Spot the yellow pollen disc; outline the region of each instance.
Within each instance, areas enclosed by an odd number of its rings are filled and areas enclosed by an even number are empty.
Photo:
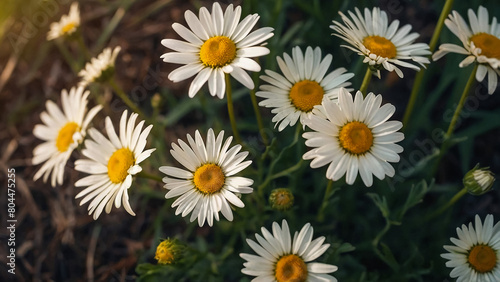
[[[370,129],[363,123],[357,121],[353,121],[348,123],[341,128],[339,134],[340,145],[349,152],[353,154],[362,154],[370,150],[373,144],[373,135]]]
[[[204,65],[213,68],[222,67],[229,64],[235,59],[236,55],[236,45],[232,40],[225,36],[216,36],[211,38],[204,42],[200,49],[200,59]]]
[[[289,96],[294,106],[298,109],[304,112],[308,112],[312,110],[315,105],[320,105],[323,98],[324,90],[316,81],[304,80],[294,84],[290,91]]]
[[[370,52],[375,54],[378,56],[391,59],[392,58],[396,57],[397,53],[397,50],[395,45],[389,40],[383,37],[374,35],[375,36],[368,36],[363,39],[363,44]]]
[[[128,169],[135,164],[134,153],[127,148],[121,148],[114,152],[110,158],[107,165],[108,171],[108,175],[111,181],[116,184],[124,181],[128,174]]]
[[[218,192],[224,186],[225,182],[225,176],[222,170],[218,165],[212,164],[206,164],[196,169],[194,173],[194,183],[197,189],[201,192],[205,194],[212,194]]]
[[[72,22],[71,22],[67,24],[63,27],[62,28],[62,33],[65,34],[72,30],[76,27],[76,24]]]
[[[61,152],[66,152],[69,147],[70,144],[73,143],[73,137],[74,133],[78,131],[79,127],[77,123],[73,122],[69,122],[61,128],[58,133],[58,135],[56,141],[56,145],[57,149]]]
[[[495,58],[500,60],[500,39],[490,34],[484,33],[480,33],[473,35],[470,39],[474,44],[476,47],[481,49],[481,55],[483,55],[489,58]]]
[[[307,280],[308,274],[307,266],[303,260],[298,256],[294,254],[292,254],[281,257],[276,264],[275,269],[275,277],[278,282],[286,282],[290,281],[297,282],[303,282]]]
[[[497,258],[496,253],[490,246],[484,245],[475,245],[471,250],[468,256],[468,262],[477,272],[482,273],[486,273],[492,271],[495,267],[497,263]]]

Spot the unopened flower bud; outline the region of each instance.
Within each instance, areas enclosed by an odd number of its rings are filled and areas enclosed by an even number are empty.
[[[489,169],[489,167],[482,168],[478,168],[479,165],[477,165],[466,174],[463,180],[464,185],[467,190],[470,194],[476,195],[480,195],[488,192],[491,188],[495,179],[494,175]]]
[[[154,257],[158,262],[160,264],[172,264],[176,262],[180,257],[183,251],[183,246],[175,239],[165,239],[165,240],[161,242],[158,246],[156,250],[155,257]]]
[[[294,202],[294,197],[292,193],[289,189],[283,188],[279,188],[273,190],[270,195],[269,200],[270,203],[272,208],[276,210],[284,211],[289,209],[293,206]]]

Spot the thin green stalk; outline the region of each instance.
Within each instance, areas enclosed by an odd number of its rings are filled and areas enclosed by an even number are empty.
[[[478,64],[476,64],[467,82],[453,116],[447,131],[444,137],[444,141],[441,145],[435,164],[431,172],[432,177],[437,172],[439,164],[442,158],[448,149],[449,141],[452,135],[455,128],[456,122],[457,122],[471,87],[475,80],[475,76],[478,68]]]
[[[154,180],[158,182],[163,183],[162,178],[162,177],[148,173],[144,171],[140,171],[136,176],[142,178]]]
[[[327,206],[328,200],[330,196],[330,194],[332,190],[333,185],[333,181],[331,180],[329,180],[326,188],[322,203],[317,216],[317,221],[319,222],[323,222],[324,220],[324,212]]]
[[[453,196],[446,204],[442,206],[437,210],[430,214],[425,218],[425,221],[427,221],[434,218],[442,213],[452,206],[456,202],[467,193],[467,189],[465,187],[462,189]]]
[[[403,119],[403,126],[406,127],[408,123],[412,113],[421,86],[425,71],[425,69],[422,69],[417,73],[410,96],[410,97]],[[454,0],[447,0],[444,5],[432,37],[429,46],[431,53],[435,50],[438,41],[446,18],[450,12],[453,4]]]
[[[370,68],[368,65],[364,78],[360,87],[359,91],[362,92],[363,96],[366,96],[366,93],[368,85],[371,79],[372,73]]]
[[[67,64],[68,64],[75,74],[78,74],[79,70],[79,68],[70,54],[68,50],[64,44],[58,39],[56,39],[55,42],[56,45],[63,56]]]
[[[109,85],[113,88],[115,92],[119,97],[132,111],[137,113],[142,117],[146,119],[150,122],[148,117],[129,99],[127,94],[118,86],[113,78],[108,81]]]
[[[227,103],[228,113],[233,133],[234,138],[235,136],[235,140],[238,144],[242,144],[241,139],[237,129],[236,124],[233,105],[232,96],[232,91],[231,87],[230,78],[228,74],[225,74],[226,89]]]
[[[476,73],[478,68],[478,64],[475,64],[475,66],[468,80],[456,109],[449,126],[445,137],[446,139],[450,138],[453,133],[457,121],[460,115],[460,113],[468,96],[469,91],[471,87],[475,80]]]
[[[86,60],[92,59],[91,58],[91,56],[89,50],[85,44],[84,41],[82,33],[79,31],[78,30],[77,41],[79,46],[82,52],[85,56]]]
[[[255,89],[253,89],[250,91],[250,95],[255,114],[259,129],[259,132],[262,138],[263,142],[265,146],[268,146],[269,142],[267,135],[265,133],[264,127],[262,121],[262,119],[257,101],[256,95],[255,93]]]

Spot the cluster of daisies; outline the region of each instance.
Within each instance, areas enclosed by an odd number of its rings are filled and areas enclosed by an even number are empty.
[[[312,168],[327,166],[326,178],[335,181],[345,177],[346,184],[353,185],[359,175],[364,185],[370,187],[373,183],[373,176],[381,180],[396,173],[391,163],[398,162],[403,149],[398,143],[404,139],[401,122],[390,120],[396,109],[391,103],[382,104],[382,94],[355,92],[349,80],[355,75],[342,67],[329,72],[334,57],[330,54],[324,55],[319,47],[297,47],[277,58],[280,72],[266,69],[260,78],[264,81],[256,95],[262,99],[258,105],[271,109],[272,121],[279,131],[296,125],[298,121],[306,131],[302,136],[310,150],[303,155]],[[47,111],[40,114],[43,124],[35,126],[34,135],[45,141],[33,150],[33,164],[43,164],[33,178],[47,181],[50,176],[52,187],[63,183],[65,166],[75,149],[82,145],[81,154],[87,158],[75,160],[75,170],[88,174],[76,182],[75,186],[84,188],[75,196],[81,199],[80,205],[88,203],[88,211],[96,220],[104,210],[108,214],[113,207],[123,207],[130,215],[135,215],[129,201],[128,189],[132,186],[133,176],[143,171],[140,164],[156,150],[145,148],[153,125],[146,125],[138,113],[122,112],[117,133],[110,117],[105,117],[104,134],[96,128],[89,128],[93,119],[101,108],[100,104],[87,111],[89,92],[84,89],[88,84],[108,81],[114,75],[114,63],[121,47],[105,49],[79,72],[81,79],[79,86],[61,92],[61,109],[52,100],[46,103]],[[260,72],[261,68],[254,58],[270,54],[265,41],[273,36],[273,27],[254,28],[260,18],[256,13],[242,18],[241,6],[228,5],[224,12],[219,3],[214,3],[211,12],[203,6],[197,15],[189,10],[185,12],[186,26],[175,22],[172,27],[183,40],[165,39],[160,42],[172,51],[161,56],[164,62],[183,65],[168,74],[169,79],[176,82],[193,77],[188,93],[193,98],[207,82],[210,95],[223,99],[228,87],[229,75],[247,88],[253,89],[255,84],[247,72]],[[232,208],[245,206],[240,195],[252,193],[254,180],[237,175],[252,164],[240,144],[232,145],[232,136],[209,129],[206,135],[197,130],[194,135],[172,144],[171,155],[183,168],[162,165],[159,170],[166,175],[163,179],[167,199],[176,198],[172,205],[176,215],[189,216],[191,222],[197,220],[199,227],[219,220],[220,213],[229,221],[233,220]],[[356,8],[354,12],[340,13],[343,23],[334,21],[331,30],[348,44],[343,46],[363,56],[370,74],[380,77],[382,68],[403,78],[402,67],[418,71],[430,62],[428,58],[431,53],[427,44],[414,42],[420,34],[411,32],[411,25],[399,26],[399,20],[389,22],[387,14],[378,8],[360,10]],[[327,273],[336,272],[337,266],[313,262],[328,249],[324,236],[313,240],[313,227],[307,223],[292,239],[287,221],[283,220],[281,226],[275,221],[272,225],[272,233],[262,226],[262,235],[255,234],[257,242],[247,238],[247,242],[257,255],[240,254],[245,261],[243,273],[256,277],[254,281],[337,281]],[[475,62],[478,66],[476,77],[481,82],[488,73],[488,90],[490,94],[496,89],[500,63],[500,27],[495,19],[488,25],[488,11],[481,6],[477,15],[469,9],[470,28],[458,13],[453,12],[444,24],[462,41],[463,47],[444,43],[433,56],[434,61],[450,51],[467,55],[460,68]],[[454,267],[451,276],[463,281],[500,280],[497,254],[500,247],[499,223],[493,226],[493,216],[487,216],[484,225],[476,217],[476,225],[457,229],[459,239],[451,239],[458,246],[446,246],[447,253],[442,256],[450,260],[446,266]],[[78,5],[73,3],[69,13],[53,24],[47,38],[54,39],[77,36],[80,23]],[[169,262],[164,246],[158,256]]]

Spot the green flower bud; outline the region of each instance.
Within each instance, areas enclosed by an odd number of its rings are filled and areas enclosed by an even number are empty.
[[[475,167],[466,174],[463,180],[463,184],[469,193],[475,195],[480,195],[488,192],[491,188],[495,179],[494,175],[489,169],[489,167],[482,168],[478,168],[480,165],[476,165]]]
[[[184,245],[183,247],[176,239],[166,239],[160,243],[157,247],[155,255],[154,259],[155,258],[158,262],[160,264],[172,264],[176,262],[180,257],[181,256],[184,249]]]
[[[270,203],[272,208],[276,210],[284,211],[289,209],[293,206],[294,202],[294,197],[292,193],[289,189],[283,188],[273,189],[270,195],[269,200]]]

